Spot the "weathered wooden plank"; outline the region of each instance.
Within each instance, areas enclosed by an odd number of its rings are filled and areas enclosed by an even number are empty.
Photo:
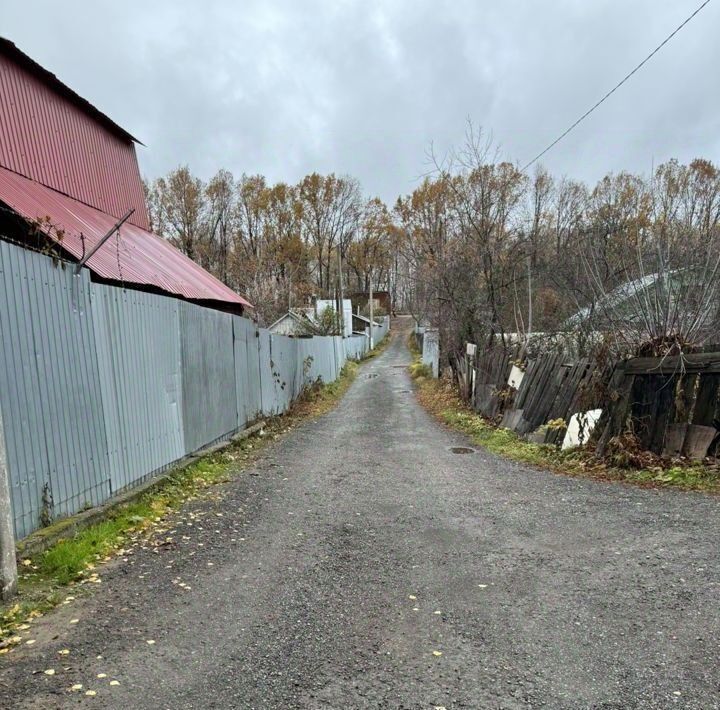
[[[505,412],[501,425],[501,426],[508,429],[515,430],[519,423],[522,418],[523,413],[523,409],[510,409]]]
[[[654,419],[651,424],[651,433],[649,446],[649,450],[662,455],[665,443],[665,438],[668,424],[674,420],[675,402],[675,397],[677,381],[677,376],[672,375],[668,376],[659,376],[660,389],[656,394],[654,404]]]
[[[559,361],[559,356],[552,355],[545,358],[545,365],[537,379],[533,394],[526,402],[524,408],[524,418],[535,428],[543,423],[543,413],[547,411],[548,402],[554,397],[556,390],[554,386],[554,378],[559,374],[556,369]]]
[[[703,459],[707,454],[710,446],[715,438],[717,432],[714,427],[711,427],[693,424],[688,427],[687,435],[685,440],[683,452],[686,456],[692,459]]]
[[[567,382],[570,371],[570,368],[556,360],[555,365],[549,374],[545,385],[538,400],[537,400],[533,414],[533,425],[540,426],[549,421],[550,413],[559,394],[563,388],[567,386]]]
[[[585,376],[588,366],[587,360],[580,360],[571,367],[563,384],[548,415],[549,420],[562,418],[567,421],[569,417],[568,414],[577,392],[580,383]]]
[[[533,380],[534,372],[538,364],[537,360],[533,360],[528,362],[523,379],[518,389],[515,400],[515,405],[518,409],[522,409]]]
[[[631,415],[634,435],[643,449],[649,449],[652,435],[652,425],[655,419],[656,411],[656,395],[661,375],[644,375],[635,377],[631,393]]]
[[[702,353],[687,355],[682,357],[676,356],[663,358],[641,357],[631,359],[626,362],[626,373],[631,374],[678,374],[684,371],[690,373],[697,372],[720,373],[720,352]]]
[[[699,385],[698,379],[700,375],[694,373],[681,376],[678,380],[676,395],[674,406],[673,422],[688,424],[695,408],[694,405],[696,401],[697,389]]]
[[[548,356],[541,356],[536,359],[532,370],[529,369],[523,381],[523,385],[527,384],[525,392],[524,400],[522,404],[523,409],[528,409],[528,412],[532,408],[532,404],[536,399],[540,384],[544,380],[548,367],[550,359]]]
[[[714,374],[702,373],[699,378],[696,401],[693,409],[692,424],[707,426],[713,426],[717,417],[718,401],[718,397],[720,390],[720,374]]]
[[[563,419],[567,424],[573,412],[571,412],[572,406],[577,399],[578,390],[587,374],[589,370],[587,359],[583,359],[573,365],[570,369],[564,383],[559,390],[551,409],[547,415],[546,421],[550,421],[558,419]],[[554,429],[548,436],[548,443],[560,444],[565,433],[565,429]]]
[[[598,456],[604,456],[609,441],[621,432],[626,418],[634,379],[634,375],[626,375],[625,362],[620,362],[615,367],[608,386],[609,400],[607,407],[606,423],[598,440],[597,452]]]
[[[687,434],[688,426],[686,422],[670,424],[667,428],[663,450],[663,455],[672,457],[676,457],[682,455],[685,439]]]

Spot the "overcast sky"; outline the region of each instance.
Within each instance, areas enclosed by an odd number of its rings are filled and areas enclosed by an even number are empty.
[[[366,193],[391,201],[414,188],[420,175],[428,170],[425,155],[431,140],[440,152],[462,141],[467,117],[493,134],[506,158],[525,164],[622,77],[699,5],[701,0],[260,0],[145,1],[2,0],[0,32],[146,144],[137,148],[143,174],[154,178],[185,162],[205,179],[222,167],[240,173],[262,173],[272,180],[295,181],[310,171],[345,173],[359,177]],[[635,77],[542,160],[552,172],[592,181],[609,171],[644,171],[673,156],[685,161],[701,156],[720,162],[720,42],[720,0],[714,0]]]

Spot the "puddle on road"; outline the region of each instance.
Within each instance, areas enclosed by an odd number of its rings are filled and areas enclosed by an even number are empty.
[[[450,451],[455,454],[469,454],[476,453],[474,449],[467,447],[450,447]]]

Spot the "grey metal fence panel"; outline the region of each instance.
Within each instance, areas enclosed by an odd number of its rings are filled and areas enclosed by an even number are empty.
[[[262,414],[269,416],[277,413],[277,409],[275,399],[275,390],[273,380],[271,335],[267,329],[258,329],[257,345],[259,352],[259,362]]]
[[[270,341],[271,345],[272,381],[274,388],[275,405],[278,413],[287,411],[299,392],[296,379],[296,365],[298,354],[297,339],[279,335],[270,335]]]
[[[384,316],[380,324],[373,329],[373,338],[376,345],[380,343],[388,335],[390,323],[389,322],[389,316]]]
[[[366,354],[369,346],[369,339],[364,335],[354,335],[345,339],[345,343],[346,359],[359,360]]]
[[[207,444],[220,439],[236,430],[238,421],[233,338],[233,316],[192,304],[179,302],[180,314],[180,337],[181,341],[184,439],[186,454],[195,451]]]
[[[305,364],[305,373],[304,378],[305,384],[313,383],[319,379],[325,383],[333,382],[337,376],[336,350],[333,336],[316,336],[318,337],[298,339],[298,355]]]
[[[241,397],[241,389],[245,388],[244,402],[239,402],[239,426],[242,426],[242,417],[240,413],[244,410],[246,422],[256,420],[262,413],[262,394],[259,347],[258,339],[259,333],[256,325],[247,319],[235,316],[233,320],[236,343],[235,353],[237,377],[241,378],[237,396]]]
[[[252,386],[250,381],[249,362],[247,349],[249,336],[254,340],[255,329],[249,321],[237,316],[233,316],[233,340],[235,375],[236,399],[238,429],[254,419],[258,410],[250,405]],[[257,371],[253,376],[257,380],[258,376]]]
[[[106,499],[109,492],[109,470],[102,404],[90,308],[90,282],[87,272],[74,276],[72,271],[44,256],[0,242],[0,363],[0,404],[3,414],[16,533],[20,538],[40,526],[41,517],[72,514],[89,504],[94,505]]]
[[[286,411],[305,386],[318,380],[334,382],[348,357],[360,358],[368,346],[366,337],[335,337],[293,338],[272,335],[246,319],[163,296],[91,283],[87,270],[75,277],[71,266],[58,265],[49,258],[0,241],[0,404],[3,416],[17,538],[24,537],[42,524],[45,513],[55,517],[71,514],[88,505],[99,505],[120,489],[133,485],[190,453],[229,435],[263,413],[270,415]]]
[[[183,421],[179,308],[180,302],[175,299],[102,285],[93,285],[93,315],[111,474],[111,493],[132,485],[183,457],[185,453]]]

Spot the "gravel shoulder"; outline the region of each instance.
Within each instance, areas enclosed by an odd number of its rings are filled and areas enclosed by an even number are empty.
[[[401,336],[363,369],[338,408],[269,445],[253,466],[219,487],[213,499],[188,504],[173,522],[167,545],[142,549],[103,568],[94,593],[63,606],[33,626],[35,642],[0,660],[0,708],[64,708],[79,705],[107,708],[407,709],[431,708],[720,708],[720,567],[720,502],[702,495],[643,489],[564,477],[523,467],[480,450],[463,456],[450,449],[468,444],[463,437],[440,426],[416,402],[405,367],[411,359]]]

